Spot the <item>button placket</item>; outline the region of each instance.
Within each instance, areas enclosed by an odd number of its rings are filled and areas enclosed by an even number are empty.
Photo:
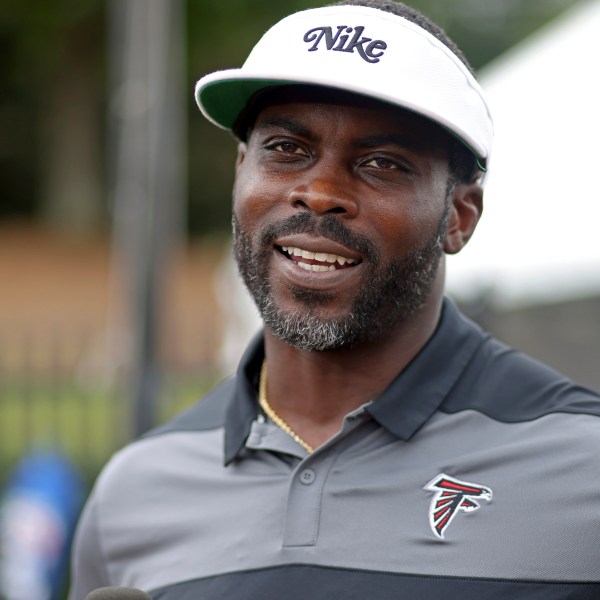
[[[358,411],[350,418],[345,419],[341,431],[323,445],[316,449],[314,453],[304,458],[298,465],[291,479],[288,493],[283,536],[283,547],[288,548],[313,546],[317,544],[321,516],[322,504],[329,475],[338,458],[348,446],[348,436],[362,425],[366,419],[371,420],[363,411]]]
[[[336,444],[335,448],[331,447],[318,449],[299,464],[292,478],[288,495],[283,540],[283,547],[303,547],[317,545],[324,491],[329,475],[339,455],[342,451],[342,446]]]

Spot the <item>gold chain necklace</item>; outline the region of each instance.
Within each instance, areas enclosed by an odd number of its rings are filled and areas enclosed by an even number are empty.
[[[313,452],[313,448],[298,435],[275,411],[270,405],[267,399],[267,371],[266,360],[264,360],[261,369],[259,387],[259,404],[267,416],[281,429],[306,450],[309,454]]]

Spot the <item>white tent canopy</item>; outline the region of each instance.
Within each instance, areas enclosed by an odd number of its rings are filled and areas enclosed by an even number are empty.
[[[448,258],[448,289],[457,299],[468,300],[484,294],[497,306],[512,306],[568,299],[600,292],[600,65],[600,0],[593,0],[578,5],[493,62],[481,73],[480,78],[489,99],[496,130],[496,136],[485,195],[485,210],[477,231],[467,247],[458,256]]]

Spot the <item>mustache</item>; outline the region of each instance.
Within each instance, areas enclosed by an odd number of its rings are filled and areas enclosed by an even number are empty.
[[[357,252],[371,261],[378,261],[379,253],[375,247],[365,236],[351,231],[333,214],[317,216],[309,212],[302,212],[269,225],[260,233],[260,241],[261,247],[270,246],[277,239],[283,236],[302,233],[329,239]]]

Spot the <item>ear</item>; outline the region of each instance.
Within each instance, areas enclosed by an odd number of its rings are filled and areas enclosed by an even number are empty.
[[[456,254],[467,244],[475,229],[483,210],[483,190],[479,184],[475,183],[457,184],[454,190],[451,202],[447,231],[444,244],[444,252],[448,254]]]
[[[240,167],[244,160],[247,148],[247,147],[246,143],[242,142],[241,141],[238,145],[237,155],[236,162],[236,170]]]

